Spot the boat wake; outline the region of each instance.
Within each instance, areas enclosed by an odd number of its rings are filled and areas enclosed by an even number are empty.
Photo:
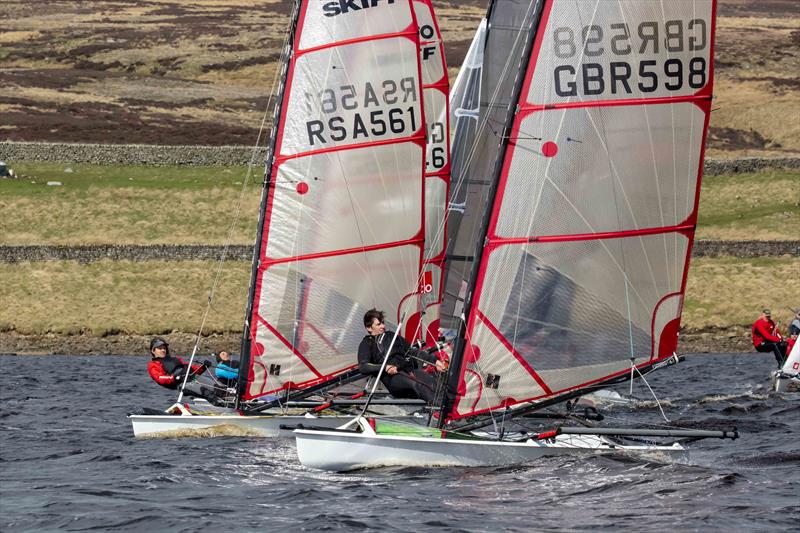
[[[233,437],[263,437],[263,435],[257,431],[246,427],[229,424],[223,424],[202,428],[183,429],[164,431],[143,435],[138,438],[147,439],[171,439],[194,438]]]

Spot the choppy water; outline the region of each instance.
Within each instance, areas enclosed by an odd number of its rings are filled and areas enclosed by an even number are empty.
[[[293,441],[235,437],[169,440],[134,440],[126,414],[143,406],[164,407],[174,399],[171,392],[158,388],[146,375],[144,357],[0,357],[0,371],[5,379],[0,394],[0,527],[1,531],[96,530],[196,531],[209,528],[244,531],[282,531],[341,529],[502,531],[617,529],[644,531],[683,530],[798,530],[800,513],[800,394],[769,394],[767,376],[774,363],[770,354],[696,355],[681,364],[647,376],[651,385],[665,404],[670,419],[696,427],[736,425],[743,434],[739,441],[702,441],[694,445],[688,459],[674,461],[661,457],[615,457],[547,458],[530,465],[510,468],[431,469],[385,469],[340,475],[307,470],[297,463]],[[660,415],[653,401],[636,406],[605,409],[607,416],[656,422]],[[633,394],[645,398],[647,389],[637,383]]]

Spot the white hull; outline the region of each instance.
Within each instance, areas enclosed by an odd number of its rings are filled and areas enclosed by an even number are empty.
[[[631,453],[658,452],[672,454],[685,454],[685,449],[677,444],[670,446],[620,446],[603,437],[591,435],[561,435],[548,441],[529,440],[524,442],[511,442],[460,440],[419,437],[377,435],[362,423],[363,434],[331,431],[295,430],[299,461],[306,466],[322,470],[339,471],[390,466],[440,467],[459,466],[501,466],[527,463],[545,456],[570,454],[603,453]]]
[[[797,342],[787,357],[781,369],[772,373],[772,384],[774,392],[793,392],[800,391],[800,342]]]

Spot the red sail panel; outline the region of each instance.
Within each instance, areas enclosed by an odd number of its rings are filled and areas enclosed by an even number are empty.
[[[713,49],[716,2],[712,0],[674,0],[669,2],[582,0],[547,0],[544,4],[498,184],[470,310],[458,398],[452,414],[455,418],[560,395],[631,371],[631,365],[646,365],[672,354],[676,345],[698,205],[700,182],[713,82]]]
[[[337,2],[301,2],[278,122],[275,155],[271,164],[250,324],[250,368],[244,400],[289,388],[300,388],[325,381],[355,365],[357,345],[364,334],[362,316],[371,307],[387,310],[390,322],[396,323],[402,301],[415,292],[423,258],[425,182],[425,114],[417,21],[411,0],[375,1],[357,8]]]
[[[410,340],[418,338],[430,343],[438,337],[439,325],[439,310],[442,300],[445,245],[447,237],[445,219],[450,182],[449,107],[449,82],[442,38],[431,0],[414,0],[414,7],[419,28],[426,124],[425,216],[425,242],[423,271],[420,276],[419,297],[407,300],[407,322],[404,335]]]

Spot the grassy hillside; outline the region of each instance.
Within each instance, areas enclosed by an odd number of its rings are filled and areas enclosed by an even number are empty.
[[[246,168],[131,167],[29,163],[13,165],[22,177],[16,180],[0,180],[0,224],[0,244],[225,244],[252,244],[260,191],[260,175],[248,175]],[[31,334],[54,333],[85,333],[98,336],[116,333],[158,333],[173,330],[192,332],[200,326],[217,268],[223,268],[206,324],[205,332],[238,331],[241,326],[250,266],[243,262],[216,263],[208,261],[152,262],[137,263],[105,261],[83,265],[73,262],[0,264],[0,330]],[[800,306],[800,290],[794,282],[800,269],[800,258],[739,259],[723,257],[695,259],[690,270],[684,324],[691,329],[722,328],[748,324],[759,308],[770,305],[781,319],[787,305]],[[768,172],[706,178],[701,195],[699,238],[740,239],[796,239],[800,221],[800,172]],[[48,186],[46,182],[59,181],[61,186]]]
[[[283,0],[159,0],[97,1],[3,0],[3,31],[0,35],[0,140],[170,144],[254,145],[269,106],[291,4]],[[736,157],[744,155],[783,155],[800,153],[800,17],[796,0],[719,0],[715,63],[716,97],[712,114],[708,155],[712,157]],[[485,11],[487,0],[434,0],[444,37],[451,80],[455,77],[478,23]]]
[[[251,244],[253,240],[260,195],[261,169],[250,174],[245,167],[144,167],[22,163],[12,165],[22,178],[15,180],[0,180],[0,211],[14,215],[0,218],[0,244],[226,244]],[[790,240],[798,238],[797,229],[800,225],[800,171],[766,171],[758,173],[729,176],[712,176],[704,179],[701,196],[698,238],[732,240]],[[48,186],[47,182],[60,182],[59,186]]]

